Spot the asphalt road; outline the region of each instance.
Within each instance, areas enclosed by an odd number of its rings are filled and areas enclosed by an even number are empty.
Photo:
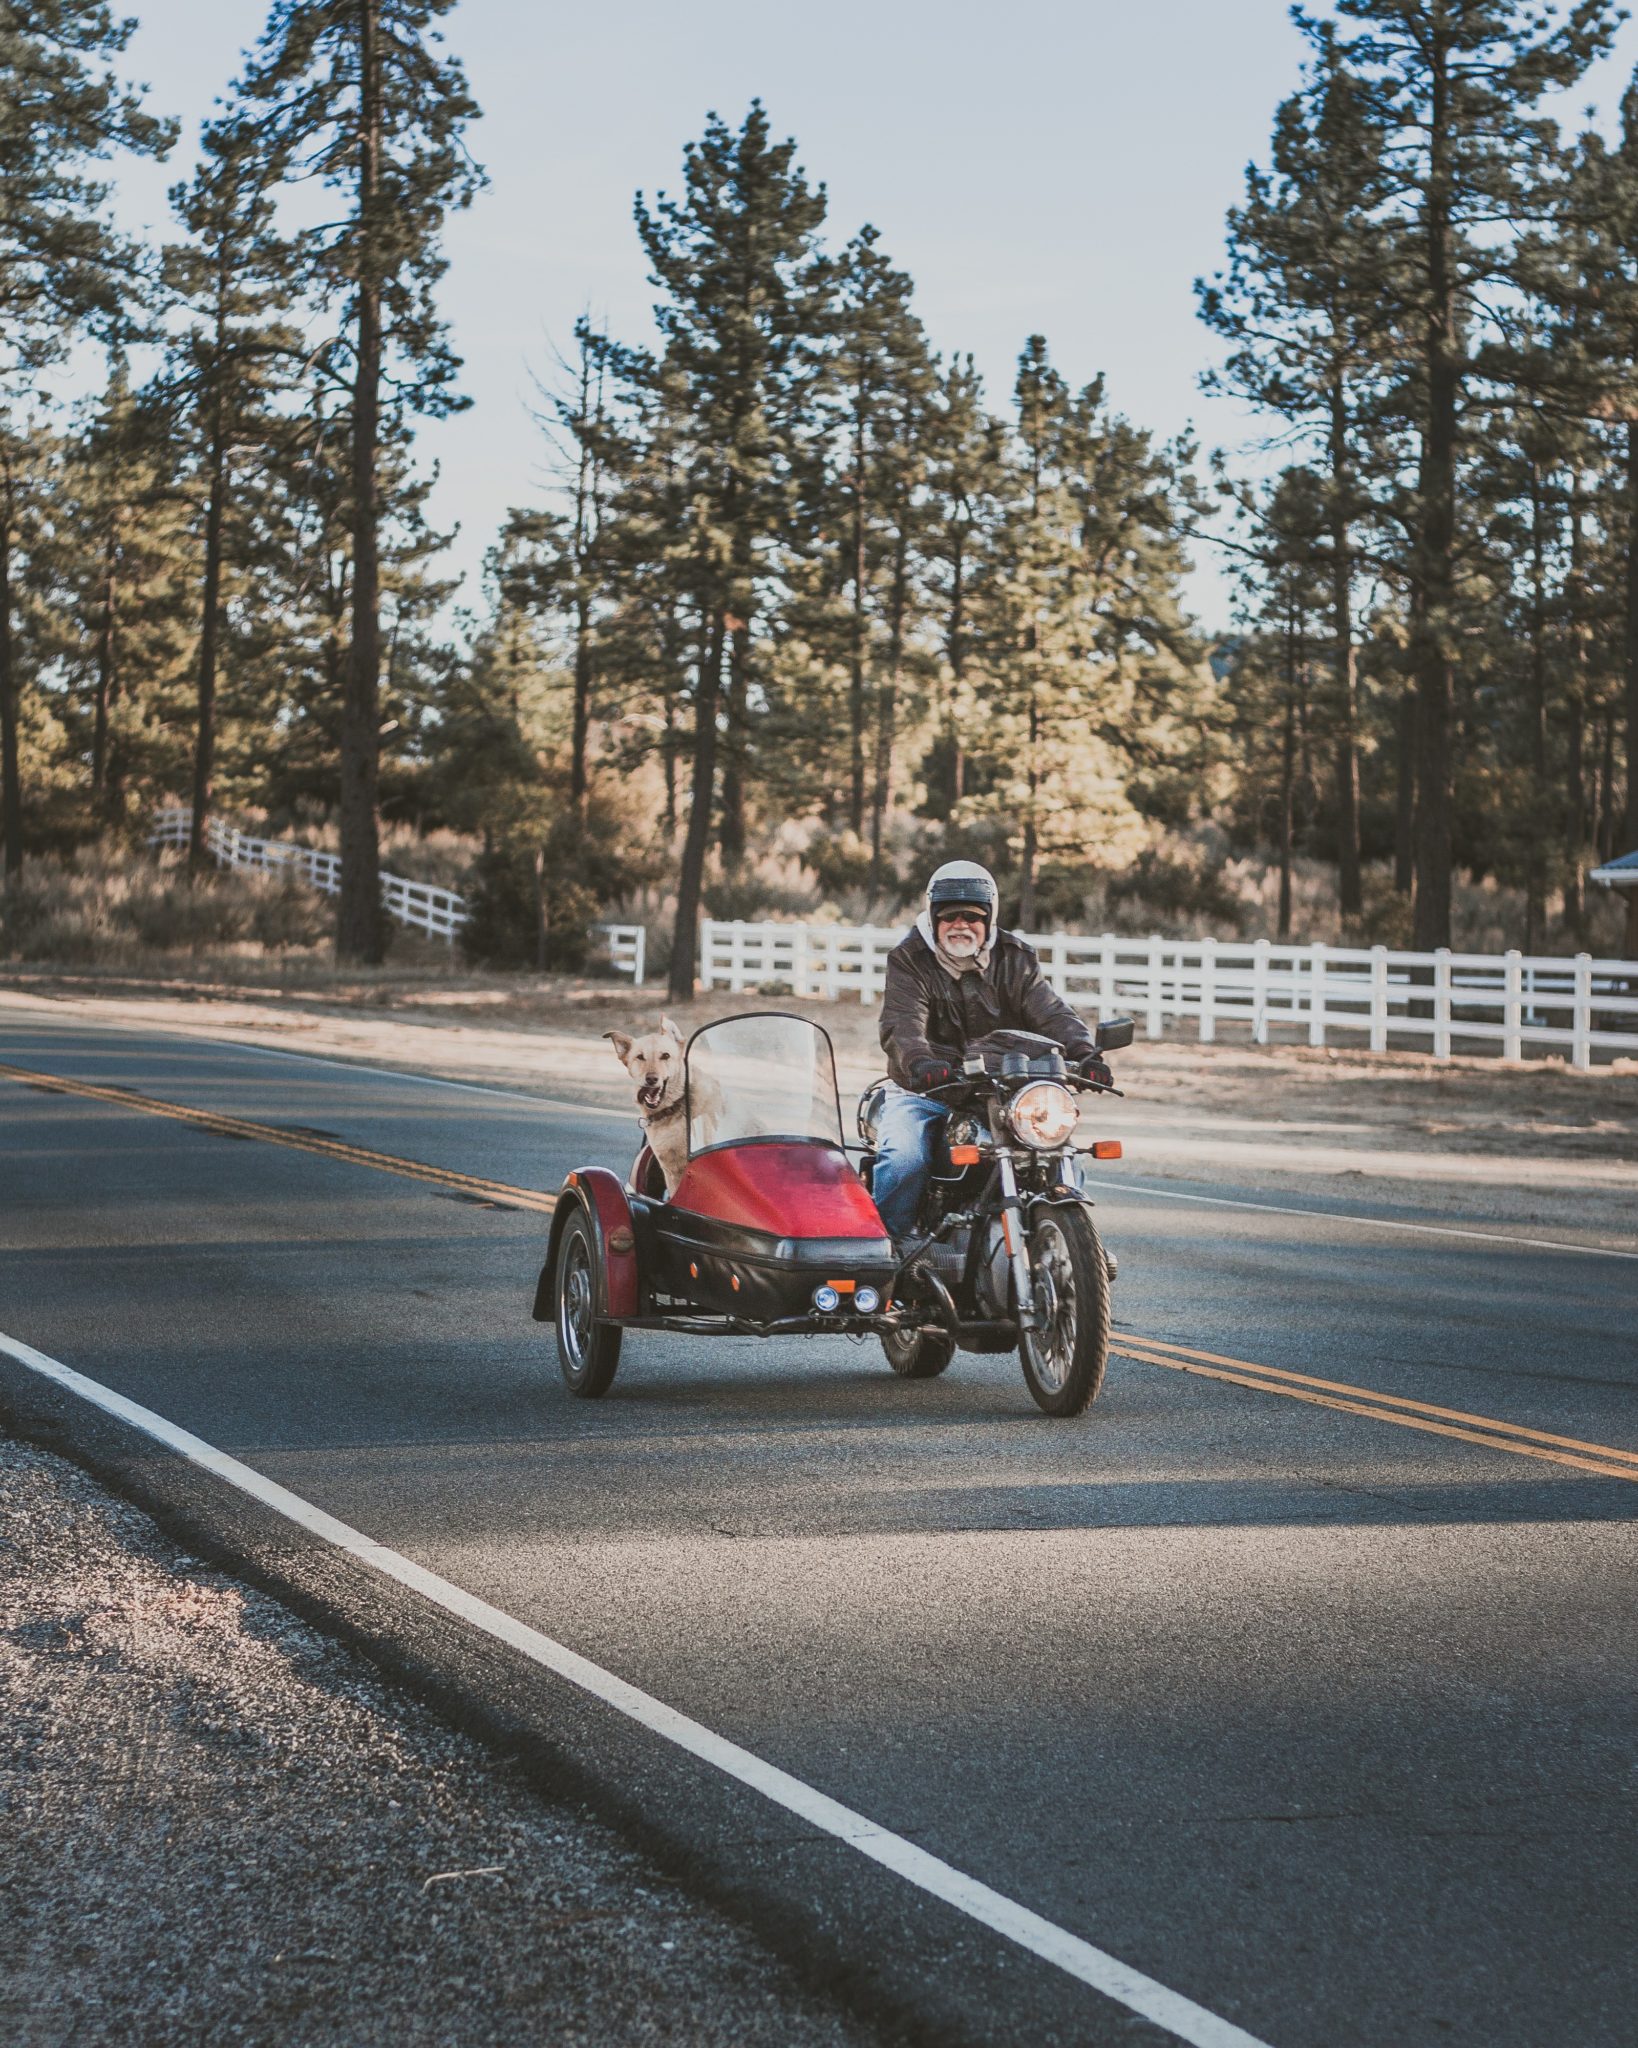
[[[898,1382],[871,1346],[633,1337],[605,1402],[571,1402],[528,1309],[546,1220],[374,1170],[0,1078],[0,1330],[145,1404],[304,1497],[1278,2048],[1437,2042],[1589,2048],[1638,2041],[1637,1482],[1125,1359],[1087,1419],[1052,1424],[1034,1412],[1014,1360],[964,1356],[937,1382]],[[1638,1451],[1638,1260],[1372,1227],[1362,1216],[1438,1222],[1436,1206],[1293,1214],[1175,1200],[1178,1192],[1268,1203],[1277,1196],[1131,1175],[1105,1195],[1103,1228],[1122,1256],[1117,1321],[1151,1338],[1592,1443]],[[420,1660],[505,1700],[634,1818],[670,1832],[749,1913],[943,2039],[962,2016],[981,2040],[1135,2042],[1166,2038],[1060,1972],[929,1907],[839,1845],[815,1845],[544,1680],[512,1673],[428,1622]],[[545,1191],[576,1163],[626,1164],[631,1126],[607,1113],[156,1034],[6,1022],[0,1060]],[[271,1541],[208,1501],[230,1540]]]

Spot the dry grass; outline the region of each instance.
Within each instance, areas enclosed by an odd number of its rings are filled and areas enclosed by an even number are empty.
[[[295,879],[234,872],[210,873],[191,882],[178,856],[149,857],[117,849],[87,849],[67,860],[35,859],[0,894],[0,959],[63,964],[152,965],[162,958],[317,956],[333,943],[333,908],[327,899]]]

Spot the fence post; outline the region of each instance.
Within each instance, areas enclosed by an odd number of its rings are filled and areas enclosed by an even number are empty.
[[[635,928],[634,988],[641,988],[644,984],[646,967],[646,925],[639,924]],[[448,936],[453,943],[454,932],[453,925]]]
[[[698,964],[698,982],[702,991],[710,991],[713,986],[713,960],[714,920],[706,918],[701,920],[699,931]]]
[[[1146,976],[1146,1036],[1155,1041],[1162,1036],[1161,980],[1162,974],[1162,941],[1158,935],[1151,935],[1148,941]]]
[[[1372,946],[1371,972],[1370,1025],[1370,1050],[1374,1053],[1386,1052],[1389,1020],[1388,999],[1388,949],[1382,945]]]
[[[1268,1010],[1270,943],[1267,939],[1259,939],[1253,945],[1253,985],[1252,989],[1253,1039],[1256,1044],[1264,1045],[1268,1043]]]
[[[1050,950],[1050,968],[1049,977],[1060,996],[1064,993],[1068,962],[1066,936],[1061,932],[1053,934]]]
[[[1451,1055],[1451,956],[1449,948],[1438,948],[1434,956],[1434,978],[1433,1057],[1438,1060],[1448,1060]]]
[[[1215,1041],[1216,963],[1217,941],[1208,935],[1201,943],[1199,1043],[1210,1043]]]
[[[1310,1047],[1324,1047],[1327,1016],[1327,992],[1326,945],[1322,942],[1314,942],[1310,949],[1309,1021],[1308,1040]]]
[[[1522,994],[1523,990],[1522,957],[1518,949],[1509,949],[1504,957],[1503,1058],[1514,1062],[1522,1059]]]
[[[1572,1025],[1572,1063],[1575,1068],[1584,1071],[1589,1070],[1592,1063],[1591,1033],[1592,1025],[1591,1005],[1592,1001],[1591,956],[1580,952],[1574,960],[1574,1003]]]
[[[1100,1016],[1112,1015],[1115,999],[1115,968],[1114,953],[1116,942],[1113,934],[1105,931],[1100,940],[1099,969],[1099,1004]]]

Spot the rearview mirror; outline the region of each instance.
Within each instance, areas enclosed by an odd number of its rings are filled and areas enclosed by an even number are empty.
[[[1132,1045],[1135,1033],[1134,1021],[1130,1018],[1112,1018],[1100,1021],[1096,1028],[1096,1043],[1100,1051],[1118,1050]]]

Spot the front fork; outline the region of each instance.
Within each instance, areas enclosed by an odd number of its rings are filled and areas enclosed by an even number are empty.
[[[1001,1216],[1003,1237],[1013,1277],[1017,1308],[1017,1321],[1021,1329],[1035,1329],[1039,1322],[1035,1299],[1034,1283],[1028,1255],[1027,1231],[1019,1193],[1014,1162],[1008,1150],[998,1146],[998,1166],[1002,1198]]]

